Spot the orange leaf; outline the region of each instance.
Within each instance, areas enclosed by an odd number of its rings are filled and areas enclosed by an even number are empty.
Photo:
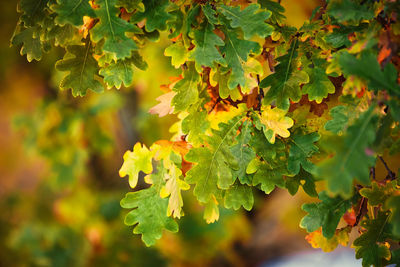
[[[160,88],[163,92],[170,92],[178,81],[184,78],[183,77],[181,74],[180,76],[174,77],[169,77],[170,83],[168,84],[161,85]]]
[[[350,209],[352,210],[346,212],[343,217],[343,218],[346,222],[348,225],[353,226],[356,222],[356,215],[354,209]]]
[[[182,34],[181,32],[179,35],[171,39],[172,42],[176,42],[177,41],[181,38]]]
[[[86,38],[90,29],[95,25],[96,21],[96,20],[91,18],[87,16],[83,16],[83,20],[84,24],[79,28],[79,33],[82,34],[83,38]]]
[[[381,64],[386,58],[390,56],[391,52],[391,48],[390,48],[386,46],[383,46],[378,55],[378,62]]]
[[[191,147],[191,146],[188,142],[181,140],[183,141],[175,141],[163,140],[159,140],[155,142],[156,144],[161,146],[164,147],[171,147],[173,151],[174,151],[182,155],[183,157],[188,152]]]

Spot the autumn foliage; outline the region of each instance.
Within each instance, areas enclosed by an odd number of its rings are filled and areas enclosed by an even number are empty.
[[[204,221],[217,224],[221,209],[252,209],[255,201],[254,192],[259,191],[268,194],[280,187],[295,195],[301,187],[315,202],[302,204],[302,210],[306,212],[299,226],[310,233],[305,237],[311,245],[328,252],[351,242],[364,266],[381,266],[400,263],[400,182],[399,178],[400,128],[400,49],[400,4],[392,0],[377,1],[339,0],[325,1],[313,11],[311,18],[299,28],[287,25],[283,7],[277,2],[270,0],[247,1],[125,0],[96,0],[92,1],[66,0],[49,1],[21,0],[19,6],[21,15],[11,43],[21,47],[21,52],[29,61],[41,59],[47,51],[59,46],[65,50],[65,56],[54,64],[64,75],[60,85],[61,90],[71,90],[72,95],[84,97],[89,89],[100,94],[106,88],[118,88],[132,86],[134,72],[147,69],[146,58],[142,58],[141,50],[159,39],[161,34],[168,35],[170,43],[163,53],[182,74],[161,87],[164,93],[157,98],[158,104],[148,111],[161,117],[176,114],[172,140],[160,140],[149,146],[138,142],[126,152],[119,176],[128,177],[131,190],[121,201],[121,206],[130,210],[124,221],[149,246],[154,245],[166,231],[179,232],[179,219],[186,213],[182,193],[187,190],[204,210]],[[147,186],[136,191],[139,179],[143,179]],[[349,238],[350,233],[356,233],[356,240]]]

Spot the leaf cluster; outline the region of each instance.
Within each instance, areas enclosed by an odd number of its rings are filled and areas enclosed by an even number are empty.
[[[269,194],[278,187],[288,190],[290,194],[298,194],[300,186],[310,197],[318,197],[319,202],[303,204],[302,209],[308,213],[299,224],[310,233],[306,239],[314,246],[329,251],[349,240],[348,235],[353,227],[360,227],[361,235],[353,243],[358,258],[363,258],[364,267],[398,263],[399,253],[394,244],[400,240],[399,182],[396,157],[400,150],[399,21],[398,7],[389,2],[333,0],[315,10],[310,20],[298,29],[285,24],[284,8],[277,2],[268,0],[248,1],[154,1],[98,0],[89,2],[74,0],[21,0],[18,9],[21,15],[11,43],[22,47],[21,52],[29,61],[41,59],[44,53],[56,46],[66,49],[64,57],[56,63],[56,69],[65,73],[60,89],[71,89],[74,96],[84,96],[88,90],[99,92],[106,88],[132,86],[134,70],[145,70],[147,65],[140,55],[140,49],[156,41],[164,31],[171,41],[164,53],[182,74],[169,85],[166,94],[157,98],[161,103],[149,110],[162,116],[173,113],[178,117],[173,139],[159,141],[149,147],[137,142],[132,151],[126,152],[119,175],[129,177],[129,185],[135,189],[142,171],[148,187],[127,194],[120,204],[129,210],[125,223],[134,226],[134,233],[141,234],[146,245],[152,245],[162,236],[163,230],[178,231],[177,219],[184,215],[185,197],[193,196],[204,209],[204,218],[209,224],[219,219],[220,208],[251,210],[254,204],[254,189]],[[376,173],[377,162],[383,165],[387,174]],[[320,183],[327,191],[318,192],[316,183]],[[353,214],[356,220],[349,220],[347,214]],[[348,224],[339,229],[340,221]]]

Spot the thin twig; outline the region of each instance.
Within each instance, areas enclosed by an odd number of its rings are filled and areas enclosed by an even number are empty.
[[[370,176],[372,176],[372,179],[375,180],[375,167],[371,167],[370,172]]]
[[[389,179],[392,180],[396,179],[396,174],[392,171],[391,170],[388,166],[386,162],[385,162],[381,156],[378,156],[378,157],[381,161],[385,167],[388,173],[387,178],[391,178]]]
[[[365,213],[367,209],[367,203],[368,201],[364,196],[361,200],[359,210],[356,217],[356,221],[354,225],[352,226],[357,226],[361,220],[361,219]]]
[[[207,113],[210,114],[222,99],[220,96],[219,96],[216,101],[213,105],[209,112]]]
[[[264,96],[264,93],[263,88],[259,87],[259,92],[257,96],[258,104],[256,110],[260,111],[261,110],[262,100]],[[257,75],[257,80],[259,86],[260,83],[260,78],[258,74]]]

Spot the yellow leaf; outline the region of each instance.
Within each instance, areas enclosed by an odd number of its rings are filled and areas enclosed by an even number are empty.
[[[276,108],[272,109],[271,106],[267,106],[267,107],[263,109],[260,119],[261,123],[265,126],[264,129],[264,133],[268,141],[273,144],[275,141],[275,136],[278,135],[282,137],[286,138],[290,136],[290,131],[289,133],[288,128],[292,127],[294,123],[291,118],[285,116],[286,111]]]
[[[330,239],[325,238],[322,234],[322,233],[321,229],[318,230],[311,233],[306,236],[306,240],[311,244],[313,248],[320,248],[325,252],[330,252],[336,249],[336,247],[340,244],[343,246],[347,246],[347,245],[349,241],[349,233],[350,229],[345,228],[345,229],[336,232],[334,236]]]
[[[119,171],[120,177],[125,177],[127,174],[129,177],[129,183],[132,189],[137,185],[138,177],[138,172],[142,171],[147,174],[149,174],[153,171],[152,162],[153,152],[148,150],[144,144],[143,148],[139,142],[134,145],[133,151],[126,151],[123,157],[124,161],[122,166]]]
[[[237,108],[233,106],[229,106],[227,111],[214,111],[214,110],[208,115],[208,119],[210,122],[212,130],[213,129],[219,130],[219,124],[228,122],[228,121],[237,116],[238,116],[247,110],[247,107],[245,103],[240,103]]]
[[[219,218],[219,212],[218,203],[214,195],[213,195],[209,202],[206,203],[205,207],[204,214],[203,218],[205,219],[207,223],[212,223],[218,220]]]
[[[167,56],[171,57],[171,61],[172,65],[176,68],[178,68],[188,60],[188,54],[187,50],[181,42],[176,42],[165,49],[164,54],[166,56]]]
[[[350,75],[343,84],[343,94],[346,95],[351,95],[354,97],[362,92],[366,87],[366,83],[357,77],[352,75]]]
[[[160,196],[163,198],[170,196],[168,205],[167,214],[169,216],[174,215],[172,216],[176,218],[180,218],[182,214],[181,211],[183,203],[181,192],[183,190],[187,190],[191,187],[187,183],[179,178],[182,174],[182,171],[178,168],[176,166],[172,161],[164,161],[164,167],[170,171],[166,174],[164,178],[166,181],[166,185],[161,189]]]
[[[250,93],[252,89],[258,86],[258,82],[256,76],[257,75],[263,76],[263,68],[260,62],[257,60],[253,58],[249,58],[245,65],[244,64],[245,76],[246,81],[244,86],[241,89],[242,93],[246,94]],[[252,77],[251,73],[252,74],[254,75]]]

